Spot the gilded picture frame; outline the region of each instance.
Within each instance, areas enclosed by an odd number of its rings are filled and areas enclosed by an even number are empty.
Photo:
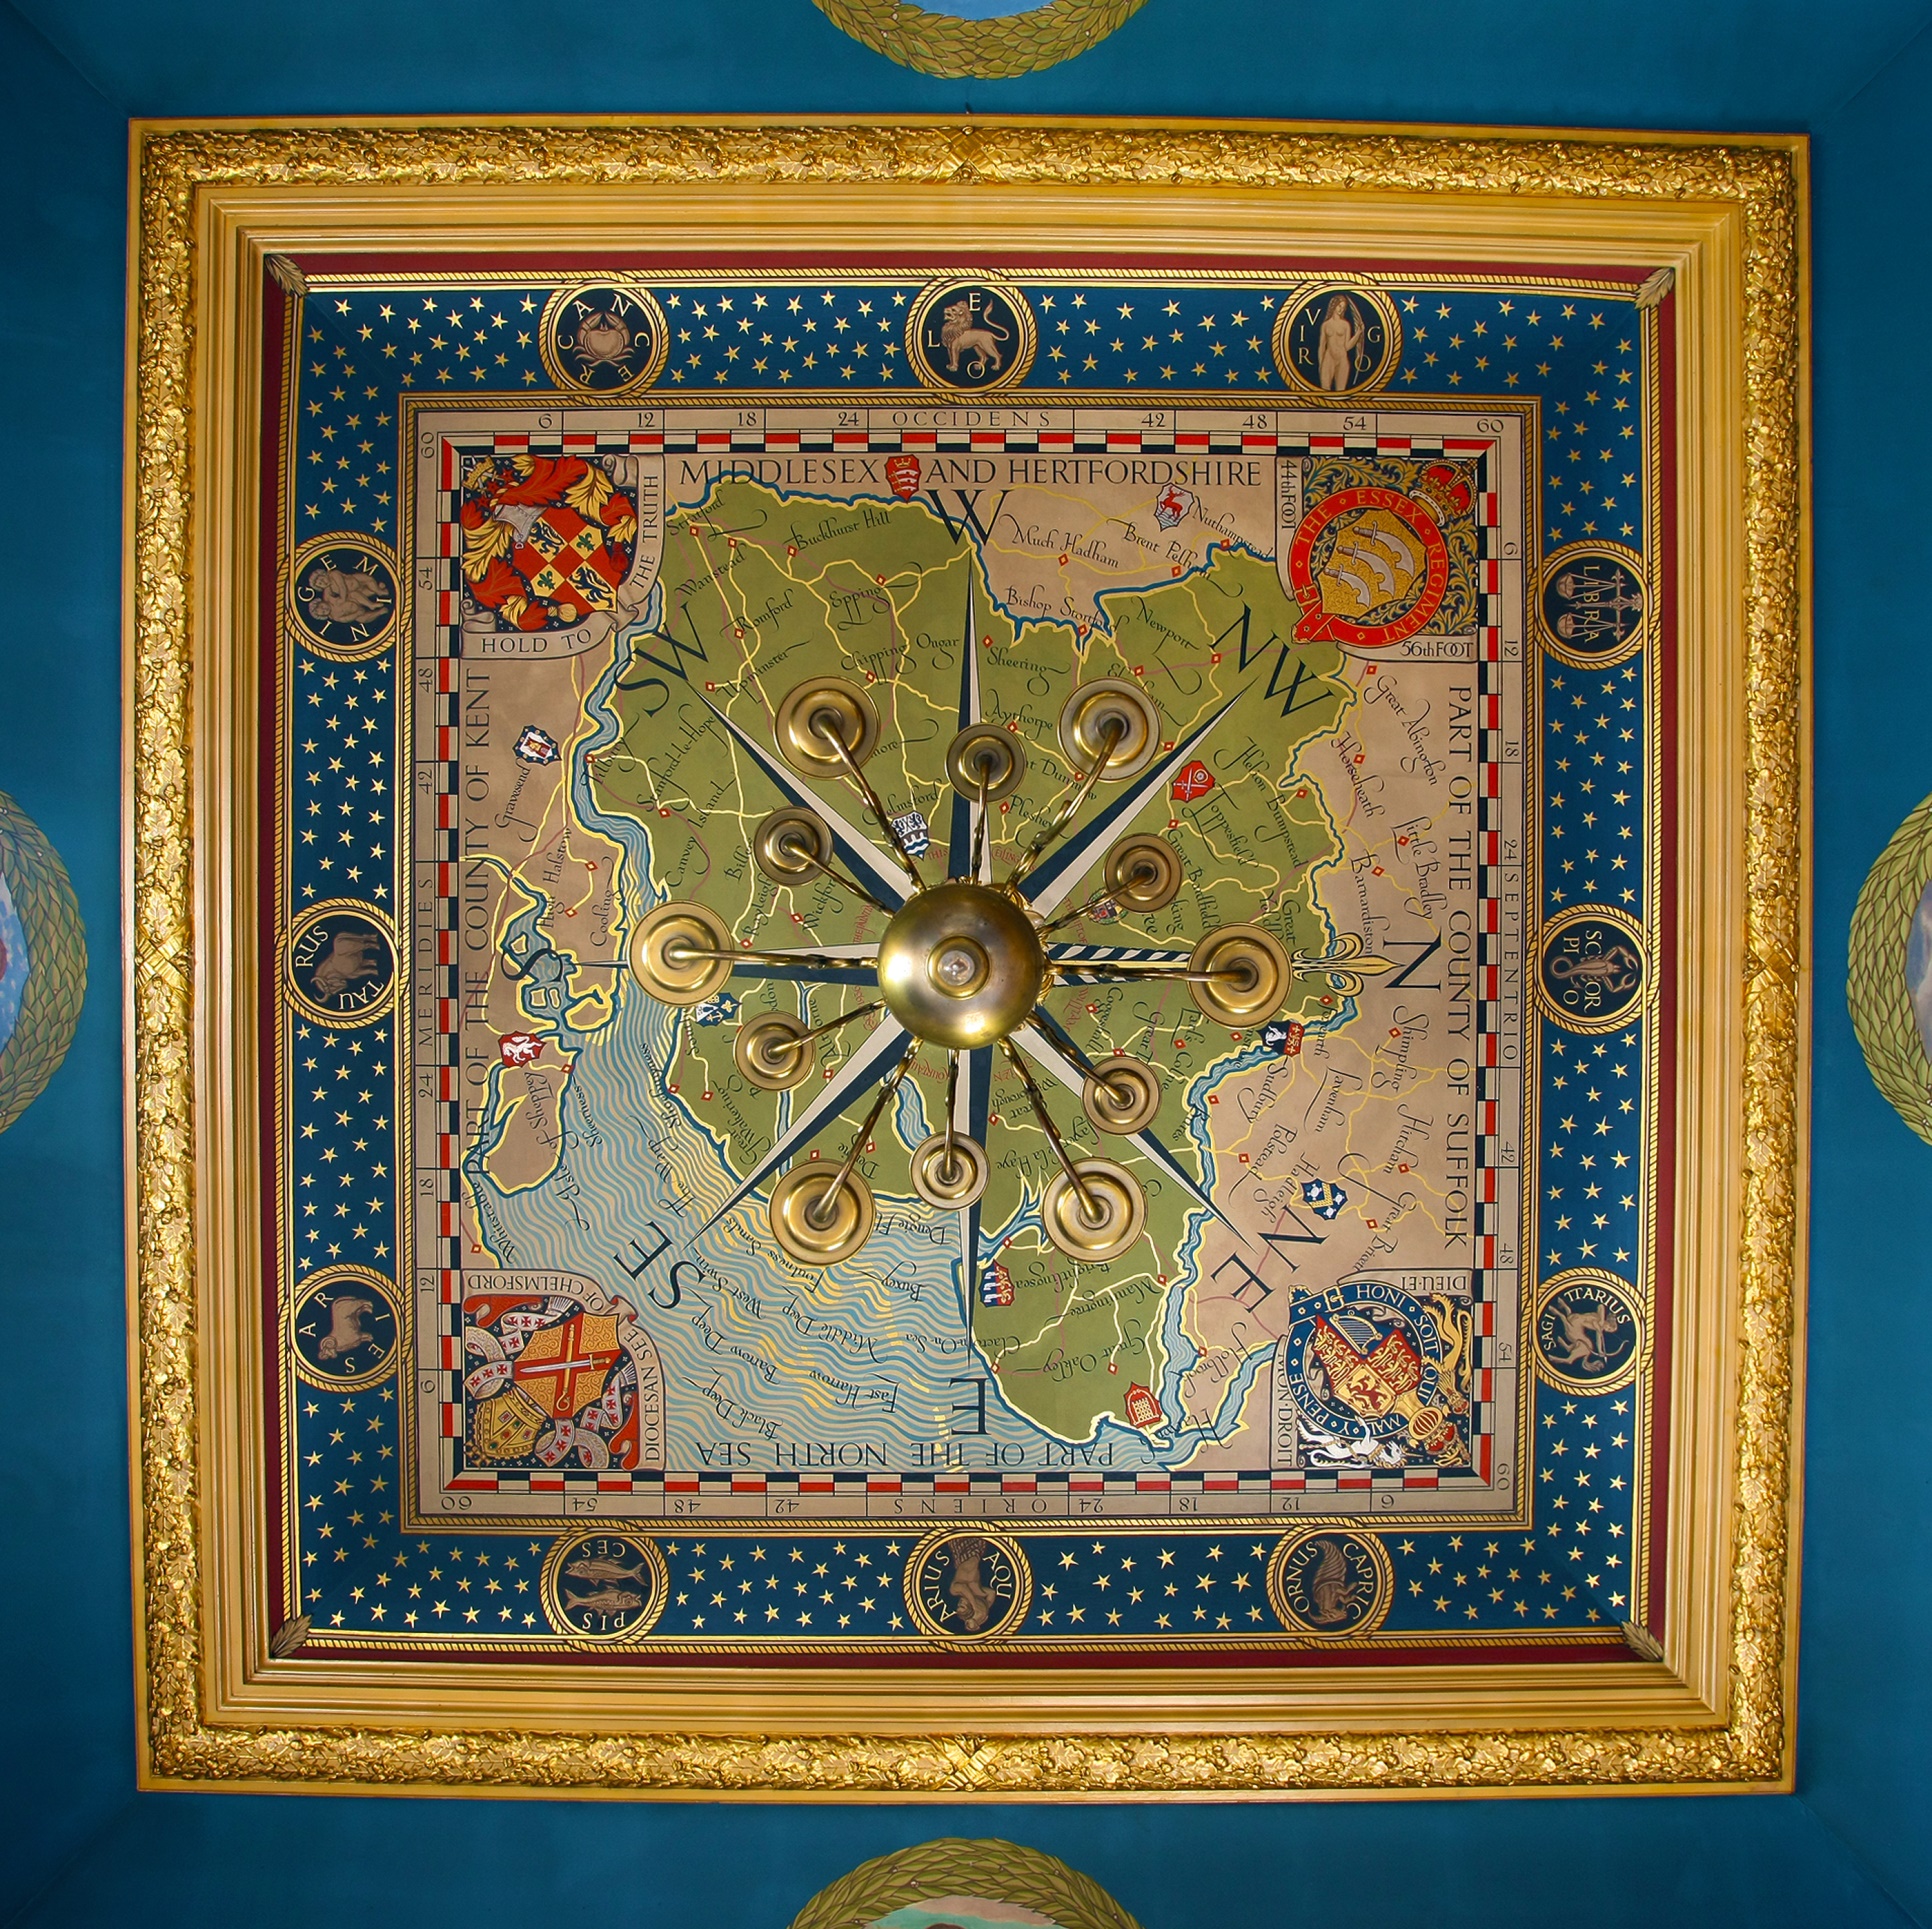
[[[1233,123],[469,120],[137,124],[132,132],[125,595],[129,1302],[138,1725],[143,1786],[771,1799],[1131,1798],[1775,1790],[1792,1786],[1802,1396],[1808,929],[1805,151],[1803,140]],[[254,941],[261,839],[262,412],[265,290],[305,256],[369,258],[434,244],[464,254],[693,252],[723,238],[738,252],[968,261],[1098,253],[1420,264],[1599,263],[1653,307],[1667,289],[1674,337],[1674,717],[1697,773],[1675,796],[1674,1145],[1675,1368],[1659,1423],[1667,1504],[1658,1626],[1630,1625],[1617,1658],[1489,1665],[1143,1667],[1128,1678],[1067,1665],[831,1668],[790,1663],[613,1669],[311,1653],[265,1592],[273,1555],[260,1345],[264,982]]]

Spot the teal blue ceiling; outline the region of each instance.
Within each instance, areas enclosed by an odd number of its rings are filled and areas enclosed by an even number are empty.
[[[1814,0],[1628,0],[1618,7],[1567,0],[1378,0],[1152,0],[1090,54],[1043,73],[1010,81],[944,81],[913,74],[847,39],[807,0],[638,0],[623,6],[571,6],[556,0],[473,0],[469,5],[350,0],[309,7],[238,0],[33,0],[19,8],[106,98],[136,114],[530,111],[605,112],[1049,112],[1419,119],[1565,124],[1793,128],[1832,110],[1932,18],[1923,0],[1863,0],[1821,8]]]
[[[807,0],[639,0],[623,6],[494,1],[0,0],[0,439],[17,560],[0,595],[0,784],[45,827],[73,873],[97,960],[78,1040],[48,1092],[0,1142],[0,1926],[276,1924],[286,1929],[536,1921],[780,1929],[803,1898],[861,1858],[944,1831],[1006,1833],[1086,1866],[1152,1929],[1419,1919],[1438,1929],[1893,1925],[1932,1920],[1932,1647],[1922,1633],[1932,1578],[1932,1413],[1922,1335],[1932,1249],[1932,1158],[1870,1087],[1843,1012],[1844,930],[1864,868],[1932,782],[1932,671],[1919,584],[1932,499],[1932,374],[1919,332],[1932,292],[1923,236],[1932,229],[1932,0],[1597,0],[1155,0],[1081,60],[1016,82],[939,82],[905,71],[842,36]],[[843,112],[876,117],[969,111],[1801,129],[1814,135],[1817,866],[1816,1132],[1799,1794],[1793,1798],[1198,1808],[799,1809],[135,1795],[126,1531],[118,998],[120,364],[126,116],[386,112]],[[22,539],[49,506],[61,531],[57,558]]]

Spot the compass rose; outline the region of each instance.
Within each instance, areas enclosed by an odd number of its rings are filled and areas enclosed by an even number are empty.
[[[630,943],[630,967],[646,993],[670,1005],[696,1006],[715,998],[735,970],[763,969],[810,982],[876,983],[877,997],[814,1027],[782,1012],[748,1018],[737,1030],[734,1061],[749,1083],[774,1092],[803,1085],[815,1072],[817,1041],[860,1018],[877,1025],[710,1217],[713,1224],[770,1180],[770,1229],[785,1253],[808,1266],[829,1266],[858,1252],[876,1224],[875,1199],[856,1162],[924,1045],[947,1053],[945,1124],[912,1151],[912,1185],[931,1206],[960,1213],[968,1279],[978,1277],[978,1204],[991,1172],[985,1141],[995,1054],[1014,1072],[1059,1168],[1040,1201],[1046,1238],[1084,1264],[1117,1259],[1142,1235],[1147,1209],[1141,1185],[1118,1159],[1073,1157],[1048,1113],[1041,1077],[1075,1091],[1096,1130],[1129,1142],[1205,1210],[1214,1203],[1149,1129],[1163,1096],[1155,1068],[1125,1053],[1090,1059],[1041,1003],[1056,984],[1181,980],[1207,1018],[1236,1029],[1262,1025],[1285,1006],[1297,976],[1325,976],[1346,991],[1390,965],[1349,939],[1323,958],[1293,957],[1272,932],[1249,922],[1215,928],[1188,949],[1063,943],[1054,934],[1096,911],[1129,918],[1166,908],[1182,887],[1182,862],[1168,839],[1125,830],[1193,761],[1237,698],[1220,705],[1184,739],[1163,750],[1158,708],[1135,681],[1102,677],[1077,684],[1060,712],[1056,732],[1076,779],[1005,875],[998,875],[988,834],[992,807],[1023,785],[1028,761],[1016,736],[982,716],[972,587],[969,581],[957,730],[945,758],[954,797],[948,875],[930,877],[864,771],[880,740],[880,716],[862,687],[836,674],[796,684],[776,707],[770,749],[710,703],[713,717],[788,800],[755,827],[751,854],[765,876],[784,887],[824,878],[889,919],[878,943],[767,951],[735,945],[723,918],[700,902],[665,901],[639,921]],[[872,1098],[842,1160],[790,1163],[867,1092]],[[801,779],[844,783],[875,827],[871,835],[806,789]],[[1081,821],[1104,784],[1113,798]]]

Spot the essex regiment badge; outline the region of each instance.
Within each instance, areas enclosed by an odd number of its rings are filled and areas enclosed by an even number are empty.
[[[1311,505],[1296,529],[1287,560],[1288,581],[1302,612],[1294,633],[1298,641],[1324,640],[1358,648],[1380,648],[1405,641],[1428,627],[1442,610],[1451,585],[1452,559],[1443,526],[1469,516],[1473,495],[1466,474],[1454,464],[1430,463],[1407,491],[1372,480],[1338,488]]]

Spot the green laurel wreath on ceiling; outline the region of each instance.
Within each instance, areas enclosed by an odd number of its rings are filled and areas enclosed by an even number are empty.
[[[1848,1001],[1853,1025],[1873,1080],[1912,1130],[1932,1142],[1932,1061],[1918,1026],[1907,976],[1907,951],[1913,922],[1928,882],[1932,882],[1932,797],[1928,797],[1902,824],[1871,869],[1851,920]]]
[[[1059,0],[1019,13],[973,20],[923,8],[903,0],[813,0],[839,29],[899,64],[938,78],[1010,78],[1037,71],[1081,54],[1112,33],[1143,5],[1145,0]]]
[[[27,937],[29,973],[12,1034],[0,1049],[0,1133],[6,1130],[41,1092],[61,1062],[74,1036],[86,983],[85,935],[75,895],[62,863],[40,830],[6,793],[0,791],[0,869]]]
[[[817,1894],[794,1919],[789,1929],[863,1929],[901,1907],[948,1898],[975,1898],[1020,1906],[1046,1916],[1061,1929],[1139,1929],[1134,1919],[1093,1880],[1048,1854],[999,1839],[940,1838],[868,1862]]]

